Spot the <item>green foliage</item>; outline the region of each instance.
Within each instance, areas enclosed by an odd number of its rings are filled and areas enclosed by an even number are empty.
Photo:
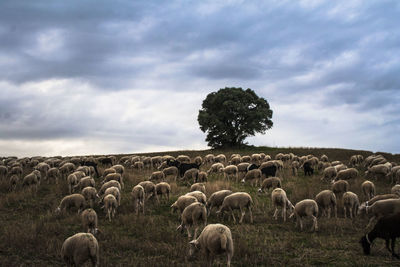
[[[264,133],[273,126],[272,117],[273,112],[270,108],[269,103],[263,98],[258,97],[254,91],[250,89],[243,90],[242,88],[232,88],[221,89],[217,92],[213,92],[207,95],[206,99],[202,102],[202,108],[199,112],[198,117],[200,128],[203,132],[207,132],[206,140],[211,148],[235,147],[239,147],[243,145],[245,139],[249,136],[253,136],[257,133]]]

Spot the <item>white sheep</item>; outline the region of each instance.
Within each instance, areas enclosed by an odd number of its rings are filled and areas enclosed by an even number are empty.
[[[115,165],[114,164],[111,168],[115,169],[116,173],[118,173],[123,177],[124,172],[125,174],[125,170],[124,166],[123,166],[119,164]],[[122,186],[122,183],[121,184]]]
[[[336,197],[333,191],[329,190],[323,190],[316,195],[315,200],[317,202],[319,209],[320,213],[322,213],[322,217],[324,215],[330,218],[331,214],[331,210],[334,211],[335,218],[337,218],[337,202]]]
[[[142,208],[142,211],[144,215],[145,199],[145,190],[141,185],[137,185],[132,188],[131,195],[133,200],[133,204],[134,210],[138,216],[139,213],[139,209]]]
[[[212,173],[218,173],[223,171],[224,166],[223,164],[218,162],[219,163],[216,163],[212,164],[210,168],[207,172],[208,176],[209,175]]]
[[[104,191],[104,195],[100,200],[100,203],[103,203],[104,201],[104,196],[111,195],[110,194],[114,196],[117,201],[119,207],[121,204],[121,191],[116,186],[112,186],[108,188]]]
[[[167,201],[168,203],[171,190],[171,186],[167,183],[165,182],[161,182],[155,185],[155,186],[157,197],[158,202],[160,198],[163,199],[163,196],[165,196],[165,198]],[[160,197],[157,196],[160,195]]]
[[[238,180],[238,170],[237,166],[233,165],[227,165],[223,170],[224,174],[224,178],[225,180],[229,180],[231,177],[235,178],[236,183]]]
[[[375,186],[373,182],[367,180],[363,182],[361,186],[362,191],[367,200],[369,200],[374,197],[375,193]]]
[[[311,199],[304,199],[296,204],[294,210],[294,211],[290,216],[291,218],[294,214],[296,217],[296,228],[298,224],[300,225],[300,229],[303,230],[303,218],[307,217],[311,217],[313,221],[313,224],[311,228],[312,231],[317,231],[318,229],[317,217],[316,217],[318,213],[318,205],[316,201]]]
[[[234,251],[232,236],[230,229],[226,226],[222,224],[208,224],[203,230],[198,238],[189,242],[190,246],[189,251],[189,257],[193,257],[195,250],[202,250],[206,257],[207,266],[212,266],[215,255],[222,254],[227,254],[227,266],[229,267]]]
[[[212,164],[214,161],[214,157],[216,157],[212,154],[207,154],[204,158],[204,163],[207,164]]]
[[[352,218],[356,216],[359,206],[359,201],[358,197],[355,193],[348,191],[343,194],[343,202],[344,216],[346,219],[346,211],[348,211],[350,215],[350,218]]]
[[[78,210],[78,215],[86,206],[86,201],[83,195],[81,194],[75,193],[77,194],[73,194],[65,196],[61,201],[55,212],[58,213],[68,210],[69,210],[72,208],[77,208]]]
[[[92,209],[93,208],[95,201],[98,196],[96,189],[93,187],[89,186],[82,189],[81,193],[84,197],[86,201],[89,205]]]
[[[41,175],[39,171],[37,170],[35,170],[30,173],[23,178],[22,187],[28,186],[27,187],[31,188],[35,194],[37,193],[40,182]]]
[[[260,188],[258,190],[259,193],[265,192],[266,194],[269,190],[270,189],[281,188],[282,186],[282,185],[281,181],[279,177],[268,177],[270,178],[265,178],[262,183]]]
[[[107,174],[102,182],[102,184],[103,184],[110,181],[114,180],[119,182],[121,186],[121,188],[124,188],[123,178],[121,174],[119,173],[111,173]]]
[[[116,170],[117,169],[112,168],[108,168],[103,171],[103,175],[101,176],[105,177],[109,174],[113,173],[117,173]]]
[[[201,192],[206,193],[206,188],[204,183],[197,183],[193,184],[190,188],[190,192],[196,191],[200,191]]]
[[[98,219],[96,211],[91,208],[84,210],[81,215],[82,224],[84,229],[88,231],[87,232],[92,234],[94,235],[97,233]]]
[[[247,181],[249,181],[253,187],[255,185],[256,187],[259,183],[261,184],[262,173],[260,169],[251,169],[253,170],[248,171],[245,176],[242,180],[242,183],[244,183]]]
[[[248,166],[249,168],[250,163],[246,162],[242,162],[237,165],[238,169],[238,175],[239,179],[242,179],[247,172]]]
[[[66,239],[63,244],[61,250],[61,256],[67,265],[68,266],[83,266],[86,261],[90,260],[93,266],[97,267],[99,263],[99,247],[97,239],[90,233],[78,233]]]
[[[198,176],[195,182],[207,182],[208,180],[208,176],[207,172],[201,171],[198,174]]]
[[[337,176],[335,177],[334,181],[342,180],[346,180],[355,179],[358,175],[359,173],[357,169],[353,168],[349,168],[347,169],[341,170],[337,172]]]
[[[100,189],[98,195],[99,193],[99,197],[101,197],[105,194],[104,193],[107,189],[108,188],[114,186],[118,188],[120,192],[121,190],[121,185],[118,181],[112,180],[110,181],[109,181],[103,184]]]
[[[350,186],[348,182],[344,180],[340,180],[335,182],[332,184],[332,191],[336,194],[334,195],[340,196],[344,193],[348,191]]]
[[[149,180],[154,181],[164,181],[165,179],[165,175],[163,171],[156,171],[152,173],[149,179]]]
[[[91,186],[91,187],[95,187],[95,180],[90,176],[86,176],[79,180],[79,182],[74,186],[73,187],[73,191],[80,190],[81,190],[86,187]]]
[[[216,207],[218,210],[222,204],[225,197],[233,193],[232,192],[231,190],[221,190],[213,193],[208,199],[206,205],[207,210],[208,214],[209,215],[213,207]]]
[[[150,198],[154,196],[158,201],[158,199],[156,191],[155,184],[153,182],[149,181],[143,181],[139,183],[144,189],[145,191],[146,201],[150,199]]]
[[[106,213],[108,216],[110,223],[111,221],[111,217],[115,217],[116,210],[118,206],[118,204],[117,200],[114,195],[110,194],[109,194],[105,196],[103,200],[104,202],[104,206],[101,208],[104,208]]]
[[[298,171],[300,167],[300,163],[297,161],[292,161],[290,167],[291,165],[292,173],[293,176],[297,176],[298,175]]]
[[[278,219],[278,208],[279,206],[282,210],[282,217],[285,222],[286,220],[286,214],[288,211],[290,215],[293,211],[294,207],[290,201],[287,197],[286,193],[283,189],[279,188],[275,188],[272,192],[271,194],[271,198],[275,211],[273,216],[277,221]]]
[[[326,168],[323,170],[323,175],[321,179],[321,180],[330,181],[334,179],[337,175],[337,171],[335,167],[331,166]]]
[[[226,156],[224,154],[220,154],[216,156],[215,155],[214,161],[217,162],[225,163],[226,161]]]
[[[391,193],[393,194],[396,194],[400,196],[400,184],[398,184],[394,185],[391,189]]]
[[[226,211],[231,211],[231,214],[234,221],[236,224],[236,220],[234,215],[233,210],[238,209],[240,210],[241,216],[239,223],[242,223],[245,213],[244,207],[245,208],[247,208],[250,214],[251,223],[253,223],[253,217],[251,208],[253,204],[253,201],[251,197],[248,193],[244,192],[237,192],[229,195],[225,197],[223,202],[220,208],[217,212],[217,214],[221,213],[222,214]]]
[[[184,173],[183,179],[182,177],[183,180],[188,182],[188,181],[192,180],[194,182],[196,181],[199,173],[199,169],[195,168],[192,168],[188,170]]]
[[[373,225],[374,221],[378,220],[386,215],[387,215],[400,212],[400,199],[396,198],[397,199],[390,199],[378,200],[371,205],[369,206],[367,201],[364,210],[365,208],[365,213],[371,217],[366,229],[368,229]],[[359,210],[359,212],[361,208],[360,206]]]
[[[9,178],[9,185],[10,185],[9,189],[10,191],[15,190],[20,179],[18,175],[14,174]]]
[[[175,166],[170,166],[172,167],[168,167],[162,170],[162,171],[164,174],[164,179],[167,179],[168,176],[172,176],[172,177],[175,182],[178,176],[179,172],[179,171],[177,167]]]
[[[58,185],[58,180],[60,177],[60,172],[58,168],[54,167],[52,168],[50,168],[47,173],[47,179],[49,183],[51,181],[49,180],[54,180],[56,185],[57,183]]]
[[[385,178],[386,176],[390,174],[391,168],[389,165],[382,164],[378,164],[371,167],[368,167],[368,169],[365,173],[366,178],[370,178],[381,179]]]
[[[184,196],[180,196],[171,206],[171,212],[177,211],[178,213],[179,218],[180,216],[180,215],[187,206],[195,202],[198,202],[197,198],[193,196],[187,195],[182,195]]]
[[[186,207],[183,211],[181,215],[181,223],[176,230],[180,230],[182,233],[186,227],[189,240],[192,238],[191,231],[190,233],[190,228],[194,226],[194,238],[195,240],[197,236],[197,232],[201,224],[204,224],[204,227],[207,223],[207,213],[206,208],[203,203],[195,202]]]

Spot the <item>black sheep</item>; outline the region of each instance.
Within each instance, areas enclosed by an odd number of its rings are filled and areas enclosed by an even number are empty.
[[[271,165],[266,167],[265,167],[261,169],[262,175],[266,177],[266,178],[271,177],[275,177],[276,175],[277,167],[275,165]]]
[[[365,255],[369,255],[371,246],[373,241],[377,238],[383,238],[386,242],[386,248],[391,252],[393,257],[399,258],[398,254],[396,254],[394,250],[395,246],[396,237],[400,237],[400,213],[395,213],[397,214],[392,214],[379,219],[378,221],[372,230],[360,239],[360,243],[363,249]],[[391,249],[388,247],[391,240]]]
[[[313,175],[314,170],[311,164],[311,162],[307,161],[303,164],[303,167],[305,176],[308,175],[310,176]]]

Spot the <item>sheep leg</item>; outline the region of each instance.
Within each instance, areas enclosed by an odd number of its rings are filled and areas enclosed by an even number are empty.
[[[241,217],[239,223],[240,224],[241,224],[243,220],[245,213],[245,212],[241,206],[240,209]]]
[[[351,220],[353,217],[353,208],[351,207],[349,207],[349,212]]]
[[[194,230],[194,238],[192,239],[196,239],[197,237],[198,228],[200,227],[196,226]]]
[[[249,209],[251,223],[253,223],[253,217],[251,207],[252,206],[248,206],[248,211]]]
[[[188,238],[190,241],[192,236],[190,232],[190,227],[186,227],[187,232],[188,236]],[[195,238],[194,237],[194,239],[195,239]]]
[[[328,207],[327,210],[327,216],[329,220],[331,216],[331,207]]]
[[[314,231],[318,231],[317,217],[316,219],[316,217],[312,215],[313,223],[313,227]]]
[[[232,208],[230,208],[231,213],[234,221],[235,224],[236,222],[236,221]]]
[[[395,253],[395,245],[396,237],[393,237],[391,240],[391,244],[392,256],[397,257],[395,258],[399,258],[398,254]]]
[[[227,267],[230,267],[231,259],[232,256],[228,251],[227,256]]]
[[[142,202],[141,203],[143,215],[145,212],[145,205],[144,198]]]
[[[282,216],[285,223],[286,221],[286,204],[285,204],[282,209]]]
[[[275,211],[273,217],[273,219],[274,217],[276,221],[277,219],[278,208],[276,206]]]
[[[344,211],[344,217],[346,220],[346,207],[345,206],[343,207]]]
[[[110,223],[111,221],[111,210],[109,209],[108,208],[107,212]]]

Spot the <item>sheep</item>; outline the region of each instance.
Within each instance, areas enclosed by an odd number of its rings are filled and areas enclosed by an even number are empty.
[[[102,184],[103,184],[112,180],[118,181],[120,184],[122,189],[123,188],[124,188],[123,178],[121,174],[119,173],[109,173],[111,174],[107,174],[102,182]]]
[[[400,199],[386,199],[382,200],[379,200],[369,206],[367,201],[366,203],[365,210],[366,214],[371,216],[370,220],[366,228],[367,229],[369,229],[372,225],[374,221],[386,215],[387,215],[400,212]]]
[[[374,197],[375,193],[375,186],[373,182],[366,180],[368,181],[364,181],[361,186],[362,191],[367,200],[369,200]]]
[[[153,168],[159,168],[157,167],[161,165],[163,161],[161,156],[153,156],[155,157],[151,157],[151,164]]]
[[[143,162],[139,161],[138,162],[134,162],[132,166],[133,169],[142,170],[144,169],[144,165]]]
[[[187,206],[195,202],[198,202],[197,198],[193,196],[187,195],[182,195],[184,196],[180,196],[170,207],[171,207],[171,212],[173,212],[176,210],[178,213],[179,218],[180,216],[180,215]]]
[[[224,178],[225,180],[229,180],[231,176],[232,177],[235,178],[236,183],[238,180],[238,170],[237,166],[233,165],[229,165],[223,169],[224,174]]]
[[[385,177],[389,174],[391,169],[388,165],[383,164],[379,164],[371,167],[368,167],[368,169],[365,173],[366,178],[368,178],[372,177],[376,179]]]
[[[313,175],[314,171],[313,167],[312,166],[312,162],[309,160],[305,161],[303,164],[303,168],[305,176],[309,175],[309,176]]]
[[[75,164],[71,163],[72,162],[67,162],[62,165],[61,164],[59,170],[61,174],[64,179],[75,170]]]
[[[107,213],[110,223],[111,221],[111,217],[115,218],[116,208],[118,207],[118,203],[117,200],[114,195],[110,194],[109,194],[105,196],[103,200],[104,202],[104,206],[101,208],[104,208],[106,213]]]
[[[78,215],[86,206],[86,201],[83,195],[81,194],[76,193],[74,194],[68,195],[64,197],[61,201],[59,206],[56,208],[55,212],[58,213],[68,210],[69,210],[72,208],[77,208],[78,210]]]
[[[215,155],[214,162],[218,162],[225,163],[226,161],[226,156],[224,154],[220,154],[216,156]]]
[[[48,182],[50,182],[50,179],[54,179],[55,183],[58,184],[58,180],[60,176],[60,172],[58,168],[54,167],[48,170],[47,175]]]
[[[66,239],[63,244],[61,250],[61,256],[67,265],[68,266],[83,266],[84,263],[90,260],[93,266],[97,267],[99,263],[99,247],[97,239],[90,233],[78,233]]]
[[[82,212],[81,217],[83,227],[86,231],[87,228],[87,232],[93,234],[94,236],[97,232],[98,219],[96,211],[91,208],[87,208],[89,209],[86,209]]]
[[[155,185],[153,182],[149,181],[143,181],[139,183],[144,189],[145,191],[146,201],[150,199],[150,198],[154,196],[157,200],[157,195]]]
[[[358,200],[358,196],[352,192],[349,191],[343,194],[343,204],[344,218],[346,218],[346,212],[348,209],[350,216],[351,219],[356,216],[357,212],[358,209],[360,205],[360,201]]]
[[[391,193],[393,194],[396,194],[400,196],[400,185],[398,184],[394,185],[391,189]]]
[[[290,219],[294,214],[296,217],[296,228],[299,223],[300,225],[300,229],[303,230],[303,223],[302,219],[305,217],[311,217],[313,221],[313,224],[311,228],[312,231],[318,231],[318,225],[316,215],[317,217],[318,211],[318,205],[316,201],[311,199],[304,199],[296,204],[294,208],[294,212],[290,215]]]
[[[212,164],[214,161],[214,157],[216,157],[212,154],[207,154],[204,158],[204,163],[207,164]]]
[[[222,224],[208,224],[203,230],[198,238],[189,242],[189,257],[193,257],[196,250],[201,250],[205,255],[208,267],[212,266],[215,255],[220,254],[226,253],[227,257],[227,266],[230,267],[231,260],[234,252],[234,248],[231,231],[228,227]]]
[[[190,188],[190,192],[197,191],[199,191],[203,193],[206,193],[206,189],[204,183],[197,183],[193,184]]]
[[[189,192],[184,195],[194,196],[198,201],[199,202],[204,203],[202,204],[206,204],[207,198],[205,194],[203,192],[199,191],[191,191],[193,192]]]
[[[324,162],[320,161],[318,164],[317,169],[319,170],[323,170],[327,168],[332,166],[330,162]]]
[[[113,173],[117,173],[116,170],[117,169],[112,168],[108,168],[104,170],[103,173],[103,177],[105,177],[109,174]]]
[[[109,181],[103,184],[100,189],[98,193],[98,194],[100,197],[104,195],[105,191],[110,187],[117,187],[121,192],[121,186],[119,182],[114,180],[110,180],[112,181]]]
[[[337,197],[348,191],[350,186],[348,182],[344,180],[340,180],[335,182],[332,184],[332,191],[334,192]]]
[[[322,175],[321,180],[330,181],[334,179],[337,175],[337,171],[335,167],[331,166],[326,168],[323,170],[323,177]]]
[[[131,195],[132,195],[134,211],[136,212],[136,216],[137,214],[138,216],[140,207],[142,208],[142,211],[144,215],[145,197],[145,190],[142,185],[137,185],[132,188]]]
[[[176,158],[176,160],[180,162],[181,163],[190,163],[190,161],[191,161],[189,156],[185,155],[178,155]]]
[[[202,182],[207,182],[208,180],[208,176],[207,172],[201,171],[197,174],[199,175],[196,177],[195,183]]]
[[[197,232],[201,224],[204,224],[205,227],[207,223],[207,215],[206,208],[204,204],[198,202],[194,202],[186,207],[183,211],[181,215],[181,223],[176,230],[180,230],[182,233],[186,227],[189,240],[192,238],[191,231],[190,233],[190,228],[194,226],[194,238],[195,240],[197,236]]]
[[[261,155],[256,153],[254,154],[252,154],[251,157],[251,162],[255,164],[259,164],[261,160]]]
[[[335,211],[334,212],[335,218],[337,218],[337,202],[336,197],[333,191],[329,190],[323,190],[316,195],[315,200],[317,202],[321,216],[322,216],[326,215],[329,219],[331,216],[331,210]]]
[[[387,250],[393,254],[391,255],[399,259],[399,255],[395,253],[395,248],[396,238],[400,236],[400,227],[399,229],[400,221],[400,213],[396,213],[394,214],[388,215],[379,219],[373,229],[362,237],[359,242],[363,249],[364,255],[369,255],[370,253],[371,246],[373,242],[376,238],[381,238],[385,240]],[[391,248],[389,248],[390,240],[391,242]]]
[[[76,176],[78,182],[80,182],[78,181],[87,175],[82,171],[75,171],[71,173]]]
[[[78,180],[75,174],[69,174],[67,178],[67,182],[68,186],[69,194],[71,194],[75,185],[77,185],[78,181]]]
[[[259,193],[265,192],[266,194],[269,190],[270,189],[281,188],[282,186],[282,185],[281,181],[279,177],[270,177],[265,179],[264,179],[262,183],[260,188],[258,190]]]
[[[155,185],[155,186],[157,197],[158,202],[161,197],[161,201],[163,197],[164,195],[166,199],[168,201],[169,201],[169,197],[171,190],[171,188],[169,184],[165,182],[161,182]],[[160,195],[160,198],[157,196]]]
[[[34,189],[35,194],[36,194],[38,190],[38,186],[40,185],[40,173],[38,170],[34,170],[29,174],[24,177],[23,180],[22,187],[27,186],[31,188],[32,191]],[[19,177],[18,174],[17,176]]]
[[[371,205],[380,200],[391,199],[396,199],[400,198],[400,196],[397,194],[393,194],[393,193],[391,194],[387,194],[377,195],[369,200],[361,204],[359,208],[359,213],[361,213],[361,214],[366,212],[366,207]]]
[[[218,173],[223,171],[224,165],[221,163],[215,163],[213,164],[212,164],[210,168],[207,172],[208,176],[209,175],[212,173]]]
[[[298,170],[300,167],[300,163],[297,161],[292,161],[291,164],[292,174],[293,176],[297,176],[298,174]]]
[[[92,209],[95,201],[98,196],[97,193],[96,189],[93,187],[89,186],[82,189],[81,193],[84,197],[86,201],[89,205]]]
[[[294,207],[290,201],[287,197],[286,193],[283,189],[279,188],[275,188],[272,192],[271,194],[271,198],[275,211],[273,216],[277,221],[278,219],[278,207],[282,207],[282,216],[285,223],[286,220],[286,212],[292,213],[294,208]]]
[[[14,175],[11,176],[9,180],[10,188],[9,186],[10,191],[15,190],[20,179],[19,176],[14,174]]]
[[[249,167],[250,163],[246,162],[242,162],[237,165],[238,169],[238,176],[239,178],[244,177],[245,173],[246,175],[247,169]]]
[[[40,171],[41,177],[45,180],[47,180],[47,175],[49,168],[50,170],[50,165],[44,162],[40,162],[35,168],[36,170]]]
[[[251,197],[248,193],[244,192],[237,192],[229,195],[225,197],[223,202],[220,208],[217,212],[217,214],[221,213],[222,214],[226,211],[231,211],[231,214],[235,223],[236,223],[236,220],[233,211],[235,209],[239,209],[241,213],[241,217],[238,223],[242,223],[245,213],[244,207],[245,208],[247,208],[250,214],[251,223],[253,223],[253,217],[251,207],[253,205],[253,201]]]
[[[277,166],[273,164],[268,166],[263,167],[263,164],[262,164],[259,169],[261,170],[262,174],[262,176],[266,178],[271,177],[275,177],[277,173],[278,168]]]
[[[153,172],[149,178],[149,180],[154,181],[164,181],[165,179],[165,175],[163,171],[156,171],[154,172]]]
[[[248,155],[243,156],[241,158],[241,162],[243,162],[250,163],[251,161],[251,157]]]
[[[74,186],[73,187],[73,191],[77,190],[81,190],[86,187],[91,186],[91,187],[95,187],[95,181],[91,176],[87,176],[79,180],[79,182]]]
[[[162,170],[162,171],[164,175],[164,179],[165,179],[169,176],[172,176],[174,181],[176,181],[177,178],[179,173],[178,168],[175,166],[170,166],[172,167],[168,167]]]
[[[339,172],[343,170],[346,170],[347,168],[347,166],[343,164],[339,164],[334,166],[337,172]]]
[[[324,162],[328,162],[329,161],[328,157],[324,154],[320,157],[320,161]]]
[[[189,182],[187,181],[193,180],[194,183],[197,179],[199,171],[200,170],[196,168],[192,168],[186,171],[185,172],[183,176],[183,180]]]
[[[198,165],[200,165],[204,162],[203,161],[201,156],[196,156],[193,161],[195,163]]]
[[[396,179],[396,183],[399,183],[400,181],[399,182],[400,176],[400,166],[394,166],[388,174],[387,177],[390,178],[391,178],[391,183],[393,183]]]
[[[207,211],[209,216],[213,207],[216,207],[218,210],[222,204],[225,197],[233,193],[232,192],[231,190],[221,190],[213,193],[208,199],[206,205]]]
[[[0,165],[0,179],[2,179],[6,178],[8,173],[8,169],[7,166]]]
[[[236,165],[236,166],[241,163],[241,158],[240,156],[236,156],[232,158],[231,159],[229,162],[230,165]]]
[[[354,168],[347,168],[349,169],[342,170],[337,172],[337,176],[334,179],[334,181],[342,180],[346,180],[355,179],[358,175],[358,170]]]
[[[250,181],[250,182],[253,187],[255,183],[255,186],[257,186],[259,182],[261,185],[261,181],[262,173],[260,169],[253,169],[249,171],[248,171],[245,176],[242,180],[242,183],[245,183],[245,181]]]
[[[103,196],[100,200],[99,202],[100,204],[104,202],[104,196],[111,194],[116,198],[119,207],[121,199],[121,193],[118,187],[112,186],[106,189]]]
[[[90,176],[90,170],[89,166],[80,166],[74,171],[80,171],[84,172],[86,176]]]

